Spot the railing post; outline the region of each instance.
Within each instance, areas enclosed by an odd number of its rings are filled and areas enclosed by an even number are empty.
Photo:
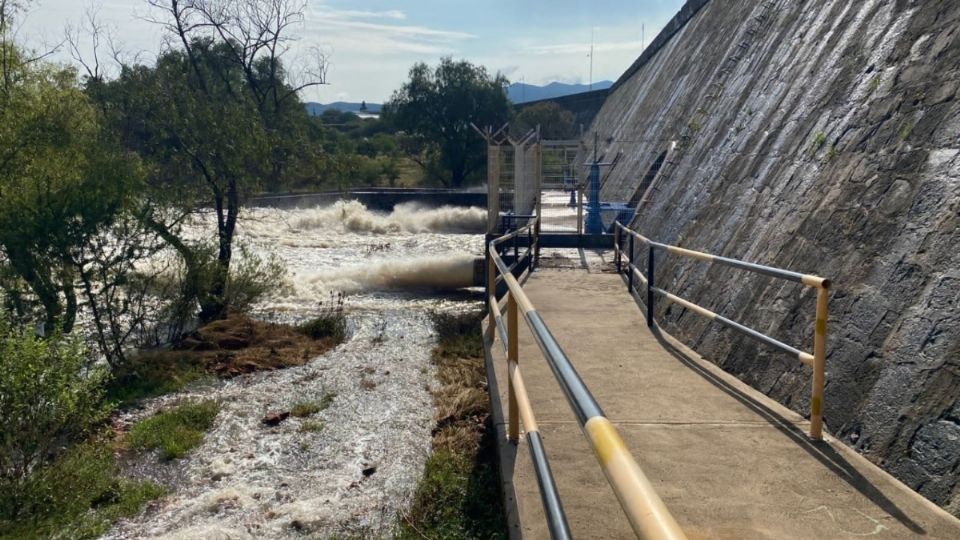
[[[509,367],[511,362],[518,362],[519,351],[518,328],[518,306],[515,298],[512,292],[508,292],[508,299],[508,369],[507,373],[509,374]],[[508,413],[509,429],[508,436],[510,441],[517,441],[519,438],[519,407],[512,379],[508,374],[508,397],[509,409]]]
[[[494,301],[493,303],[496,304],[496,266],[493,258],[490,253],[489,245],[486,250],[487,268],[487,298],[493,297]],[[490,311],[488,318],[488,337],[491,343],[496,339],[496,315]],[[504,335],[500,337],[504,340]]]
[[[655,247],[651,244],[648,249],[647,287],[647,325],[652,328],[654,325],[654,304],[655,294],[653,290],[655,286]]]
[[[628,284],[628,293],[632,295],[634,292],[634,277],[633,268],[634,250],[635,246],[634,242],[635,238],[633,235],[630,235],[628,243],[629,244],[627,262]]]
[[[533,247],[533,226],[528,229],[528,246],[527,246],[529,254],[528,265],[528,271],[531,272],[533,271],[534,258]]]
[[[514,253],[514,263],[518,263],[519,259],[519,250],[518,248],[519,234],[518,234],[514,236],[512,240]]]
[[[810,437],[815,440],[822,440],[822,423],[825,376],[826,339],[828,312],[829,289],[825,286],[817,287],[816,313],[814,341],[814,357],[812,391],[810,423]]]
[[[622,273],[622,266],[621,261],[622,257],[620,245],[620,227],[619,222],[615,222],[614,227],[615,236],[614,234],[615,256],[615,263],[618,275]]]

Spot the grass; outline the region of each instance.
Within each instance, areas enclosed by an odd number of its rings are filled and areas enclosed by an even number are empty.
[[[187,403],[170,410],[161,412],[134,425],[128,434],[126,439],[131,448],[145,450],[158,449],[161,457],[168,460],[182,457],[201,444],[206,431],[211,427],[220,409],[220,404],[212,399],[199,402]]]
[[[301,424],[298,430],[299,432],[303,433],[320,432],[325,428],[325,424],[323,422],[313,421],[306,421]]]
[[[112,445],[105,441],[94,441],[73,447],[53,463],[35,472],[30,478],[27,495],[17,501],[18,511],[15,519],[0,512],[0,540],[25,540],[55,538],[85,539],[98,537],[107,532],[114,521],[138,514],[145,504],[164,495],[167,490],[153,483],[132,481],[120,476]]]
[[[438,342],[433,353],[435,362],[438,358],[483,358],[483,346],[482,337],[479,328],[481,316],[473,314],[463,315],[443,313],[434,315],[433,320],[438,337]]]
[[[902,140],[907,140],[911,134],[914,128],[914,123],[910,120],[906,120],[900,127],[898,130],[898,134]]]
[[[320,400],[313,400],[300,402],[294,405],[290,411],[290,415],[299,418],[305,418],[311,416],[328,408],[332,403],[337,394],[328,392],[324,394]]]
[[[826,160],[831,161],[839,155],[839,151],[836,145],[831,145],[828,150],[826,154]]]
[[[826,142],[826,136],[824,132],[820,130],[814,137],[811,143],[810,148],[810,152],[811,156],[815,154],[819,149],[823,147]]]
[[[434,431],[433,452],[428,460],[409,511],[402,513],[395,536],[400,539],[441,538],[473,539],[507,538],[496,459],[495,431],[490,420],[489,400],[486,391],[486,382],[479,314],[464,315],[438,315],[434,320],[438,335],[438,343],[433,352],[433,361],[437,368],[440,385],[434,392],[437,426]]]
[[[126,363],[117,367],[107,387],[106,399],[123,406],[132,404],[142,399],[179,391],[188,385],[213,377],[207,368],[204,358],[200,355],[175,351],[161,351],[139,354]]]
[[[346,318],[344,311],[344,298],[342,294],[331,294],[327,303],[320,302],[320,314],[315,318],[301,325],[298,329],[300,333],[315,340],[330,339],[337,343],[343,342],[346,338],[347,331]]]

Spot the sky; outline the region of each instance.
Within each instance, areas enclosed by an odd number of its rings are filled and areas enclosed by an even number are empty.
[[[419,61],[434,65],[441,57],[451,56],[485,66],[490,73],[502,72],[510,81],[541,85],[554,81],[585,84],[591,81],[590,47],[593,40],[592,81],[616,80],[680,8],[685,0],[402,0],[301,0],[305,2],[304,21],[291,30],[294,40],[286,62],[295,64],[317,46],[329,56],[328,84],[308,91],[302,98],[310,102],[355,101],[382,102],[406,80],[410,66]],[[34,50],[46,50],[62,41],[67,26],[79,27],[91,5],[125,58],[150,63],[160,49],[165,35],[159,26],[146,20],[152,13],[145,0],[30,0],[29,11],[21,20],[18,38]],[[62,62],[73,62],[67,47],[62,47],[50,58]],[[90,57],[91,44],[84,42],[80,45],[85,57]]]

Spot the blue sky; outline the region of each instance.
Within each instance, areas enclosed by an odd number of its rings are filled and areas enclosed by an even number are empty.
[[[684,0],[618,0],[598,1],[576,0],[478,0],[468,1],[306,0],[305,22],[294,30],[297,40],[290,53],[293,58],[318,45],[330,55],[329,84],[303,98],[326,102],[338,100],[381,102],[404,81],[411,65],[417,61],[436,62],[440,57],[450,55],[484,65],[492,72],[501,71],[512,81],[542,84],[552,81],[589,83],[591,32],[594,42],[593,80],[616,79],[641,52],[641,27],[647,45],[682,5]],[[159,28],[141,18],[150,13],[144,0],[99,0],[92,3],[128,58],[137,55],[146,61],[159,50],[163,36]],[[34,0],[20,31],[20,39],[39,49],[60,41],[68,24],[78,25],[90,3],[84,0]],[[54,57],[62,61],[71,61],[66,51],[61,51]]]

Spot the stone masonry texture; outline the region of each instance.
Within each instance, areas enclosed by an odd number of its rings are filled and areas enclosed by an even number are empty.
[[[674,143],[678,146],[646,192],[633,228],[656,240],[693,249],[831,278],[825,421],[830,432],[933,501],[960,516],[960,106],[960,2],[953,0],[712,0],[691,2],[656,50],[646,53],[615,86],[583,141],[591,152],[596,131],[602,161],[618,161],[605,177],[601,197],[607,201],[630,201],[656,158]],[[799,285],[661,253],[658,257],[658,286],[802,349],[811,352],[815,291]],[[661,300],[657,307],[658,322],[670,332],[745,381],[801,413],[809,412],[810,369],[741,335]]]

